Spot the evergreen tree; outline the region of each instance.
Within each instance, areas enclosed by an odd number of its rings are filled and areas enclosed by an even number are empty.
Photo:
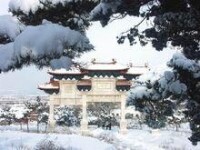
[[[124,43],[125,39],[128,39],[131,45],[135,44],[138,40],[142,46],[150,42],[156,50],[160,51],[169,46],[179,47],[180,51],[183,55],[176,55],[170,60],[168,65],[172,68],[173,79],[167,82],[168,88],[166,85],[164,91],[163,90],[162,84],[159,83],[160,79],[154,82],[150,86],[147,82],[144,86],[143,84],[144,90],[150,93],[149,97],[143,95],[145,103],[148,101],[156,100],[160,102],[154,102],[152,104],[165,102],[168,99],[172,99],[174,98],[179,101],[186,101],[188,110],[185,113],[189,118],[192,131],[192,135],[190,139],[195,145],[197,141],[200,141],[200,110],[200,88],[199,84],[200,80],[200,66],[199,62],[200,58],[199,41],[200,34],[199,30],[200,16],[200,2],[197,0],[126,0],[116,0],[112,1],[106,0],[102,0],[100,4],[93,9],[91,19],[94,20],[100,20],[103,26],[104,25],[108,24],[115,14],[119,14],[118,18],[122,18],[128,15],[142,18],[140,22],[127,31],[122,33],[118,38],[118,44]],[[139,26],[146,21],[150,21],[151,25],[142,30],[139,30]],[[134,100],[139,99],[135,96],[134,89],[130,97],[132,100],[132,105]],[[161,79],[165,78],[165,73]],[[154,106],[148,106],[149,109]],[[138,98],[142,99],[143,97]]]
[[[81,117],[80,115],[80,111],[81,111],[79,107],[75,107],[71,106],[72,107],[65,106],[61,106],[55,109],[55,118],[56,122],[58,125],[73,126],[79,126],[80,124]]]
[[[47,129],[48,119],[49,106],[48,106],[47,102],[42,102],[40,97],[38,96],[36,99],[36,101],[33,105],[34,108],[33,109],[37,115],[37,132],[39,132],[39,126],[42,122],[43,123],[46,125],[46,129]]]
[[[7,71],[22,67],[29,64],[33,63],[39,67],[45,66],[58,67],[62,67],[69,68],[71,63],[71,59],[78,56],[84,52],[91,50],[93,48],[85,34],[85,30],[89,27],[89,15],[90,11],[94,8],[98,1],[89,0],[67,1],[60,0],[56,1],[46,0],[34,0],[30,1],[22,0],[19,1],[11,0],[9,5],[9,9],[13,16],[0,16],[0,44],[4,44],[0,46],[1,61],[8,63],[0,63],[0,71]],[[58,66],[59,63],[62,66]]]
[[[2,109],[0,119],[1,117],[1,122],[3,122],[5,124],[11,125],[14,119],[14,117],[13,113],[11,113],[10,109],[11,111],[11,107],[6,105],[4,105]]]
[[[26,103],[26,106],[30,109],[33,114],[35,114],[36,118],[35,117],[37,124],[37,132],[39,132],[40,124],[43,123],[47,126],[46,127],[45,131],[46,131],[48,122],[49,111],[49,107],[47,103],[48,102],[42,102],[40,97],[38,96],[37,96],[35,101],[31,101]]]
[[[119,125],[119,116],[116,116],[112,114],[112,111],[116,109],[119,109],[119,104],[118,104],[107,102],[103,103],[93,103],[89,104],[87,110],[89,119],[89,123],[98,125],[98,127],[104,127],[109,124],[113,125],[111,126],[118,125]]]
[[[15,105],[11,107],[10,112],[13,116],[14,123],[15,122],[16,122],[20,124],[20,130],[22,130],[22,126],[23,124],[27,124],[27,131],[29,131],[29,125],[28,127],[30,113],[32,110],[27,108],[26,106],[15,106]]]

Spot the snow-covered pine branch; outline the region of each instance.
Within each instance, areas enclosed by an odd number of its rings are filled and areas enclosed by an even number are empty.
[[[200,78],[200,65],[199,61],[191,60],[186,58],[183,54],[179,53],[175,53],[177,54],[174,54],[172,59],[168,62],[168,66],[169,66],[174,69],[172,70],[174,71],[166,71],[162,74],[158,74],[154,72],[146,74],[142,76],[137,80],[136,85],[132,87],[130,94],[130,97],[132,100],[137,99],[145,99],[158,100],[167,98],[172,95],[181,95],[186,94],[187,90],[187,86],[184,83],[184,81],[180,81],[179,78],[179,73],[177,70],[181,69],[186,71],[189,73],[196,79]]]
[[[164,76],[162,76],[156,80],[154,80],[152,81],[151,79],[144,82],[140,82],[133,86],[130,92],[130,96],[128,102],[129,103],[134,103],[134,100],[139,99],[145,100],[144,99],[159,101],[157,100],[162,100],[167,98],[171,95],[181,95],[185,93],[187,89],[186,85],[178,80],[175,74],[171,71],[165,71],[163,75]],[[153,73],[154,75],[156,74],[154,73]]]
[[[9,10],[14,17],[8,16],[4,16],[0,17],[0,45],[0,55],[1,62],[0,65],[0,71],[7,71],[23,67],[23,65],[28,65],[32,63],[39,67],[46,66],[51,66],[55,68],[64,66],[67,70],[71,64],[71,59],[78,56],[82,53],[90,50],[94,48],[89,42],[88,38],[85,35],[85,31],[90,24],[88,19],[90,11],[94,8],[99,1],[93,0],[76,0],[78,1],[64,0],[11,0],[9,4]]]
[[[173,67],[173,68],[179,70],[177,69],[181,69],[191,73],[194,79],[195,78],[200,78],[200,61],[197,61],[186,58],[183,54],[179,53],[175,53],[177,54],[174,54],[172,59],[168,62],[168,66]]]
[[[110,19],[110,16],[114,13],[115,13],[119,5],[122,4],[122,0],[101,0],[101,2],[91,11],[90,16],[90,20],[95,21],[100,21],[103,26],[107,24]]]
[[[0,16],[0,43],[1,43],[5,44],[9,42],[14,41],[14,40],[20,33],[23,29],[24,27],[17,19],[16,17],[13,17],[9,15],[2,15],[4,16]]]
[[[165,71],[161,74],[155,73],[156,72],[151,72],[140,77],[132,88],[130,92],[129,97],[127,103],[129,105],[135,105],[138,110],[145,112],[151,114],[150,117],[155,116],[159,117],[159,114],[162,114],[162,118],[168,114],[162,110],[166,109],[170,112],[174,112],[174,104],[176,105],[182,100],[187,100],[185,104],[189,109],[187,110],[187,114],[190,114],[190,117],[196,117],[196,113],[191,113],[194,111],[195,107],[190,108],[192,102],[193,102],[197,99],[199,86],[200,76],[199,77],[200,71],[200,65],[198,61],[187,59],[184,55],[180,53],[176,53],[168,63],[168,65],[173,69],[170,71]],[[192,88],[196,88],[195,89],[191,91]],[[170,114],[173,115],[173,113]]]
[[[65,60],[67,64],[71,64],[71,58],[78,56],[82,53],[86,51],[91,50],[93,47],[89,42],[88,38],[87,38],[82,34],[77,31],[72,30],[67,27],[64,27],[60,25],[51,23],[41,24],[43,25],[34,26],[30,26],[26,27],[22,33],[16,37],[14,42],[0,46],[0,61],[1,59],[0,68],[1,71],[6,71],[17,68],[21,67],[25,65],[33,63],[40,67],[41,66],[49,65],[56,66],[58,61],[52,59],[57,59],[62,56],[66,56]],[[63,57],[60,59],[64,59]]]
[[[54,7],[58,4],[62,4],[63,6],[70,3],[74,2],[73,0],[27,0],[29,1],[25,0],[11,0],[9,4],[9,7],[10,11],[21,11],[27,14],[29,14],[30,10],[33,14],[34,13],[39,9],[42,8],[40,9],[47,7]],[[78,3],[76,2],[80,2],[83,0],[77,0],[75,2]]]
[[[9,4],[9,9],[15,17],[16,16],[22,22],[27,25],[37,25],[41,24],[42,20],[45,19],[50,21],[54,23],[58,23],[61,25],[70,27],[72,29],[78,30],[85,33],[85,29],[90,25],[88,17],[91,10],[98,4],[99,0],[75,0],[77,1],[71,0],[28,0],[30,1],[24,0],[11,0]]]
[[[13,106],[12,106],[10,110],[10,113],[13,114],[14,118],[19,120],[20,119],[24,118],[27,114],[31,112],[32,110],[25,107],[21,107],[17,106],[19,107]]]

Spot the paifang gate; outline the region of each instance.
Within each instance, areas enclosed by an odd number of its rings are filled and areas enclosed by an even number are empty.
[[[50,82],[39,86],[39,89],[43,90],[50,95],[49,98],[50,113],[49,118],[49,125],[52,129],[55,125],[54,114],[54,106],[64,105],[68,106],[73,105],[77,105],[82,107],[82,111],[81,130],[83,134],[88,132],[87,107],[88,103],[101,102],[105,102],[120,103],[121,108],[120,131],[122,133],[126,133],[127,129],[126,127],[127,123],[126,124],[125,114],[127,93],[130,89],[132,83],[133,85],[134,83],[133,79],[149,70],[146,65],[142,66],[134,66],[130,64],[126,66],[120,64],[115,60],[113,58],[111,62],[98,62],[94,59],[87,65],[82,67],[73,65],[69,70],[64,69],[50,70],[48,72],[52,77],[50,80]]]

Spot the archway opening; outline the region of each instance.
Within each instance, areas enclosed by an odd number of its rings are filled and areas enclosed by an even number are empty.
[[[95,128],[100,128],[108,130],[110,130],[113,128],[119,128],[120,122],[120,111],[121,113],[120,107],[120,103],[108,102],[90,102],[87,104],[87,108],[88,124],[89,126]]]

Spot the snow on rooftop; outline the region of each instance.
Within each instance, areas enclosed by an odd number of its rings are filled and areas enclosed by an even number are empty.
[[[93,64],[89,65],[86,69],[91,70],[121,70],[128,69],[126,68],[128,67],[117,64]]]
[[[120,70],[124,70],[128,69],[127,74],[143,74],[149,71],[149,68],[145,66],[132,66],[130,67],[126,65],[123,65],[119,63],[114,59],[113,58],[111,62],[97,62],[95,58],[90,64],[89,62],[86,66],[82,67],[83,69],[88,70]],[[58,69],[50,69],[48,72],[51,74],[77,74],[81,73],[81,69],[80,71],[79,67],[72,66],[69,70],[64,68]],[[119,79],[123,79],[122,75],[121,77],[118,77]]]
[[[81,74],[81,72],[79,68],[74,66],[73,66],[68,70],[64,68],[52,70],[51,68],[48,72],[51,74]]]
[[[112,59],[112,62],[97,62],[96,59],[93,59],[92,62],[87,65],[84,69],[89,70],[123,70],[128,69],[128,67],[124,65],[117,63],[118,62],[114,59]]]
[[[120,80],[124,79],[126,79],[121,75],[116,78],[118,79],[122,79]]]
[[[38,88],[41,89],[59,89],[59,86],[54,85],[50,83],[46,83],[48,84],[39,85]]]
[[[84,75],[84,77],[82,79],[88,80],[86,79],[90,79],[92,78],[87,75]]]
[[[143,74],[148,72],[149,70],[149,68],[145,66],[133,66],[128,69],[127,74]]]

